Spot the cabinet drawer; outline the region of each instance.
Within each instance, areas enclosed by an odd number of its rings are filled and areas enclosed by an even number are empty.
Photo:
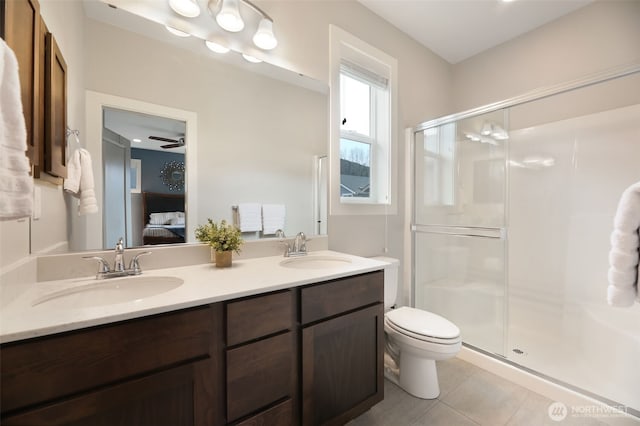
[[[227,345],[232,346],[282,331],[290,330],[294,321],[294,308],[293,291],[286,291],[227,303]]]
[[[238,423],[236,426],[257,426],[280,425],[294,425],[293,416],[293,406],[291,398],[287,400],[250,418]]]
[[[134,376],[175,365],[209,357],[213,343],[215,323],[221,324],[222,305],[212,305],[178,312],[154,316],[47,337],[4,345],[0,348],[1,364],[1,397],[2,411],[6,412],[55,398],[62,397]]]
[[[230,422],[252,413],[268,405],[286,397],[292,397],[295,387],[294,336],[291,331],[283,334],[232,349],[227,351],[227,417]]]
[[[384,276],[382,270],[369,273],[340,279],[306,287],[301,290],[301,321],[303,325],[371,304],[384,302]]]

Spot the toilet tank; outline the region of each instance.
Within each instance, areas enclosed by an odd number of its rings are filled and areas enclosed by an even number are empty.
[[[385,311],[392,307],[396,302],[398,286],[399,260],[394,258],[380,256],[371,258],[373,259],[389,263],[389,264],[385,266],[384,273],[384,305]]]

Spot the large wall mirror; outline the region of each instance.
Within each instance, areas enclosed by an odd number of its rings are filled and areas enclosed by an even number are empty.
[[[165,194],[167,199],[182,197],[184,222],[176,217],[175,228],[183,227],[181,241],[179,229],[168,242],[194,242],[194,228],[208,218],[233,221],[236,205],[272,204],[285,206],[284,232],[289,236],[301,231],[311,235],[326,232],[326,177],[323,162],[326,156],[328,132],[328,91],[325,84],[266,63],[250,64],[235,53],[221,59],[207,49],[200,38],[182,39],[171,35],[161,25],[98,1],[85,1],[84,86],[86,90],[86,146],[93,157],[95,174],[96,194],[101,205],[99,214],[78,218],[70,210],[69,215],[74,222],[70,250],[109,249],[116,234],[122,234],[129,247],[149,244],[141,232],[150,221],[144,196]],[[185,180],[181,191],[161,182],[166,177]],[[111,182],[109,167],[115,167],[122,181]],[[244,234],[247,239],[271,236],[255,232]],[[139,143],[153,145],[149,151]],[[137,125],[140,136],[135,136],[133,130]],[[164,149],[165,145],[181,145]]]

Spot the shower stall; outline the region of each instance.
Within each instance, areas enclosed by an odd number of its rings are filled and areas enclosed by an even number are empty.
[[[581,81],[421,124],[413,134],[413,216],[412,223],[413,267],[412,295],[414,306],[442,315],[460,326],[464,344],[615,406],[625,405],[627,413],[640,415],[640,303],[628,308],[611,308],[606,302],[609,241],[616,207],[623,190],[640,179],[640,67]]]

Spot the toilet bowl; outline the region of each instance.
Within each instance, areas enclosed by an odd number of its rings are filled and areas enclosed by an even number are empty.
[[[433,399],[438,397],[440,392],[435,361],[448,359],[453,357],[461,350],[461,341],[460,330],[456,325],[444,318],[431,312],[409,307],[392,308],[396,300],[398,280],[398,260],[379,256],[377,260],[387,261],[390,265],[385,268],[385,315],[384,319],[385,343],[385,377],[397,384],[408,393],[423,399]]]

